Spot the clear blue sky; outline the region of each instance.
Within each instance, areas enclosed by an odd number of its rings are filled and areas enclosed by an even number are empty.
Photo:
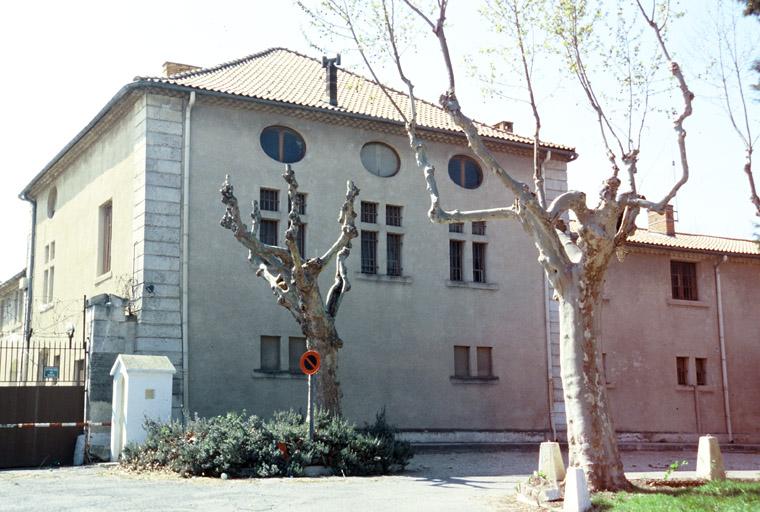
[[[212,4],[192,0],[134,1],[116,6],[110,2],[74,0],[66,2],[12,2],[5,6],[0,25],[0,55],[4,68],[0,88],[2,111],[3,168],[0,172],[0,214],[3,218],[0,257],[0,282],[25,267],[30,207],[16,197],[20,191],[91,119],[119,89],[137,75],[158,75],[165,60],[209,66],[279,45],[319,57],[304,39],[305,20],[290,2],[218,0]],[[710,20],[705,7],[709,0],[691,0],[686,3],[686,14],[674,29],[673,44],[697,94],[694,114],[687,124],[692,178],[678,198],[679,230],[747,238],[752,235],[754,218],[741,168],[743,161],[742,149],[714,98],[714,90],[693,77],[704,70],[703,34]],[[607,169],[592,116],[572,83],[560,78],[554,69],[541,69],[539,77],[546,138],[576,147],[581,158],[570,165],[569,185],[594,197]],[[672,180],[671,162],[677,153],[667,121],[660,128],[653,126],[642,146],[641,180],[644,194],[654,199]],[[470,78],[461,66],[459,95],[468,113],[485,122],[513,119],[518,133],[532,134],[532,121],[526,106],[507,99],[494,100],[483,96],[480,85]],[[415,78],[420,96],[434,100],[445,87],[435,47],[420,46]],[[478,51],[480,21],[475,15],[452,16],[452,43],[457,63]],[[345,63],[360,70],[356,55],[342,47],[334,50],[343,52]],[[753,19],[741,22],[757,36],[760,25]],[[760,118],[756,93],[751,106],[756,121]]]

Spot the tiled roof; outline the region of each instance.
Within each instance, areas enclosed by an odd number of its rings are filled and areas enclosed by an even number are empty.
[[[338,67],[338,106],[333,106],[325,101],[325,72],[320,61],[284,48],[274,48],[214,67],[180,73],[169,77],[137,77],[137,81],[171,84],[209,91],[321,109],[338,113],[359,115],[402,123],[402,118],[378,85],[371,80]],[[418,123],[421,127],[459,132],[444,110],[429,102],[417,100]],[[523,144],[532,144],[532,139],[477,123],[478,129],[483,136]],[[406,95],[394,90],[388,90],[398,106],[406,113],[409,102]],[[573,147],[550,143],[542,143],[545,147],[564,151],[573,152]]]
[[[727,238],[714,236],[680,233],[671,236],[642,229],[637,229],[636,233],[628,238],[628,242],[636,245],[655,246],[686,250],[703,251],[725,254],[731,254],[753,256],[760,256],[760,243],[751,240]]]

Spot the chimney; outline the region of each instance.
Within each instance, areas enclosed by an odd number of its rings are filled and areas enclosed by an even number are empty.
[[[340,54],[337,54],[335,58],[329,59],[324,55],[322,59],[322,66],[326,69],[325,84],[325,95],[326,101],[331,105],[336,107],[338,103],[337,98],[337,66],[341,64],[341,60]]]
[[[505,131],[509,133],[513,133],[514,123],[510,121],[503,120],[493,125],[493,128],[500,130]]]
[[[165,77],[167,77],[181,73],[189,71],[194,71],[202,68],[197,66],[167,61],[163,65],[163,73]]]
[[[671,205],[666,205],[664,214],[659,214],[653,211],[648,211],[648,231],[673,236],[675,235],[675,226],[673,206]]]

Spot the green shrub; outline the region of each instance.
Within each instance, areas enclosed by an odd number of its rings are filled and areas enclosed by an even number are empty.
[[[184,426],[178,421],[162,424],[148,420],[145,424],[147,438],[141,446],[129,445],[124,452],[121,463],[126,467],[139,470],[168,469],[182,475],[215,476],[219,475],[269,477],[302,475],[304,466],[312,464],[329,466],[337,473],[348,475],[381,475],[405,468],[413,454],[410,444],[396,439],[396,430],[387,424],[384,410],[377,415],[375,423],[359,428],[339,417],[331,417],[319,410],[315,416],[315,434],[313,442],[308,440],[308,427],[302,415],[292,411],[274,413],[273,419],[265,422],[255,416],[248,416],[243,413],[232,413],[210,418],[194,418]]]

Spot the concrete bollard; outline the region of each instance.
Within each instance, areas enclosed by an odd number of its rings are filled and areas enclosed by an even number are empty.
[[[558,482],[564,479],[566,474],[559,443],[555,442],[543,442],[540,444],[539,463],[538,471],[544,474],[548,480]]]
[[[726,478],[724,465],[717,438],[709,435],[699,437],[696,477],[709,480],[722,480]]]
[[[582,469],[577,467],[570,467],[567,471],[567,476],[565,480],[565,491],[563,508],[563,512],[586,512],[592,506],[585,476]]]

